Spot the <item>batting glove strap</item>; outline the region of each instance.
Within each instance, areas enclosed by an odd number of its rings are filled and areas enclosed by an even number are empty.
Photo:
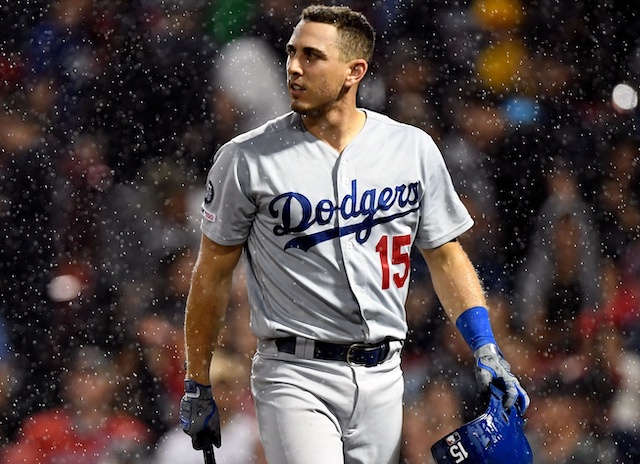
[[[518,380],[510,371],[510,365],[504,358],[497,345],[490,343],[482,346],[473,353],[476,360],[475,372],[475,376],[478,383],[483,389],[488,389],[492,383],[505,392],[503,402],[505,409],[508,409],[516,403],[523,415],[530,403],[529,396],[521,386]]]
[[[202,449],[212,443],[217,447],[220,447],[221,443],[220,422],[218,409],[212,395],[211,386],[205,386],[191,380],[185,380],[185,393],[182,398],[180,404],[180,422],[182,430],[192,437],[192,442],[194,449]]]
[[[212,390],[211,385],[203,385],[196,382],[192,380],[184,380],[184,387],[185,395],[191,398],[212,398]]]

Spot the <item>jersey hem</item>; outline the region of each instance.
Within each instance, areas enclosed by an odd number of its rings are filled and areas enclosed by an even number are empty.
[[[472,227],[474,223],[473,219],[470,218],[458,227],[447,234],[435,240],[424,243],[416,241],[416,247],[424,249],[432,249],[437,248],[442,245],[458,237],[468,230]]]
[[[203,225],[201,225],[200,229],[203,234],[208,238],[217,244],[223,246],[233,246],[245,243],[247,240],[247,238],[243,238],[235,239],[224,238],[219,235],[208,229]]]

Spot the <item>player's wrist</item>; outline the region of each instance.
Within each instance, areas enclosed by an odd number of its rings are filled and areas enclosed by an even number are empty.
[[[497,345],[491,325],[487,308],[480,306],[476,306],[466,310],[460,315],[456,321],[456,326],[468,345],[474,353],[482,346],[489,344]]]
[[[212,398],[212,386],[203,384],[191,379],[184,379],[184,389],[186,397],[195,398]]]

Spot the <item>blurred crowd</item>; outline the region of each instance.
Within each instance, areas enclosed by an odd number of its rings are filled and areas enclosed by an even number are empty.
[[[0,6],[0,231],[0,461],[49,464],[201,463],[203,459],[177,425],[183,375],[182,323],[185,300],[199,239],[199,211],[205,176],[216,148],[233,136],[287,110],[283,50],[305,2],[289,0],[29,0]],[[621,82],[640,90],[640,6],[637,2],[536,0],[344,0],[368,16],[378,32],[376,55],[360,93],[361,105],[423,128],[435,138],[476,224],[462,239],[486,286],[497,339],[532,398],[526,429],[537,464],[578,462],[582,464],[640,462],[640,134],[638,109],[612,101],[612,88]],[[428,270],[416,258],[407,308],[410,331],[404,352],[406,407],[403,464],[431,463],[430,444],[481,412],[486,403],[475,388],[471,353],[442,312],[428,280]],[[210,376],[223,419],[223,445],[217,456],[219,464],[263,463],[248,384],[248,369],[256,341],[248,330],[249,314],[241,268]]]

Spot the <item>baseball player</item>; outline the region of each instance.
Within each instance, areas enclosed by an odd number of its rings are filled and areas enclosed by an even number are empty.
[[[180,415],[183,430],[191,436],[195,449],[220,443],[219,414],[212,396],[208,372],[215,341],[228,303],[233,271],[244,249],[247,262],[247,284],[252,311],[251,328],[259,340],[252,366],[251,383],[265,455],[270,464],[373,464],[398,463],[401,443],[403,382],[399,356],[407,331],[404,305],[409,284],[411,247],[417,246],[427,262],[433,286],[449,318],[454,321],[475,355],[477,380],[485,389],[493,382],[505,391],[505,408],[517,401],[524,411],[530,401],[495,343],[482,289],[474,268],[456,238],[472,226],[472,219],[457,196],[437,145],[424,131],[356,106],[356,92],[369,67],[374,43],[374,31],[364,16],[346,7],[306,7],[286,46],[288,87],[292,111],[226,143],[218,151],[208,175],[202,211],[202,239],[187,301],[185,326],[187,370]]]

